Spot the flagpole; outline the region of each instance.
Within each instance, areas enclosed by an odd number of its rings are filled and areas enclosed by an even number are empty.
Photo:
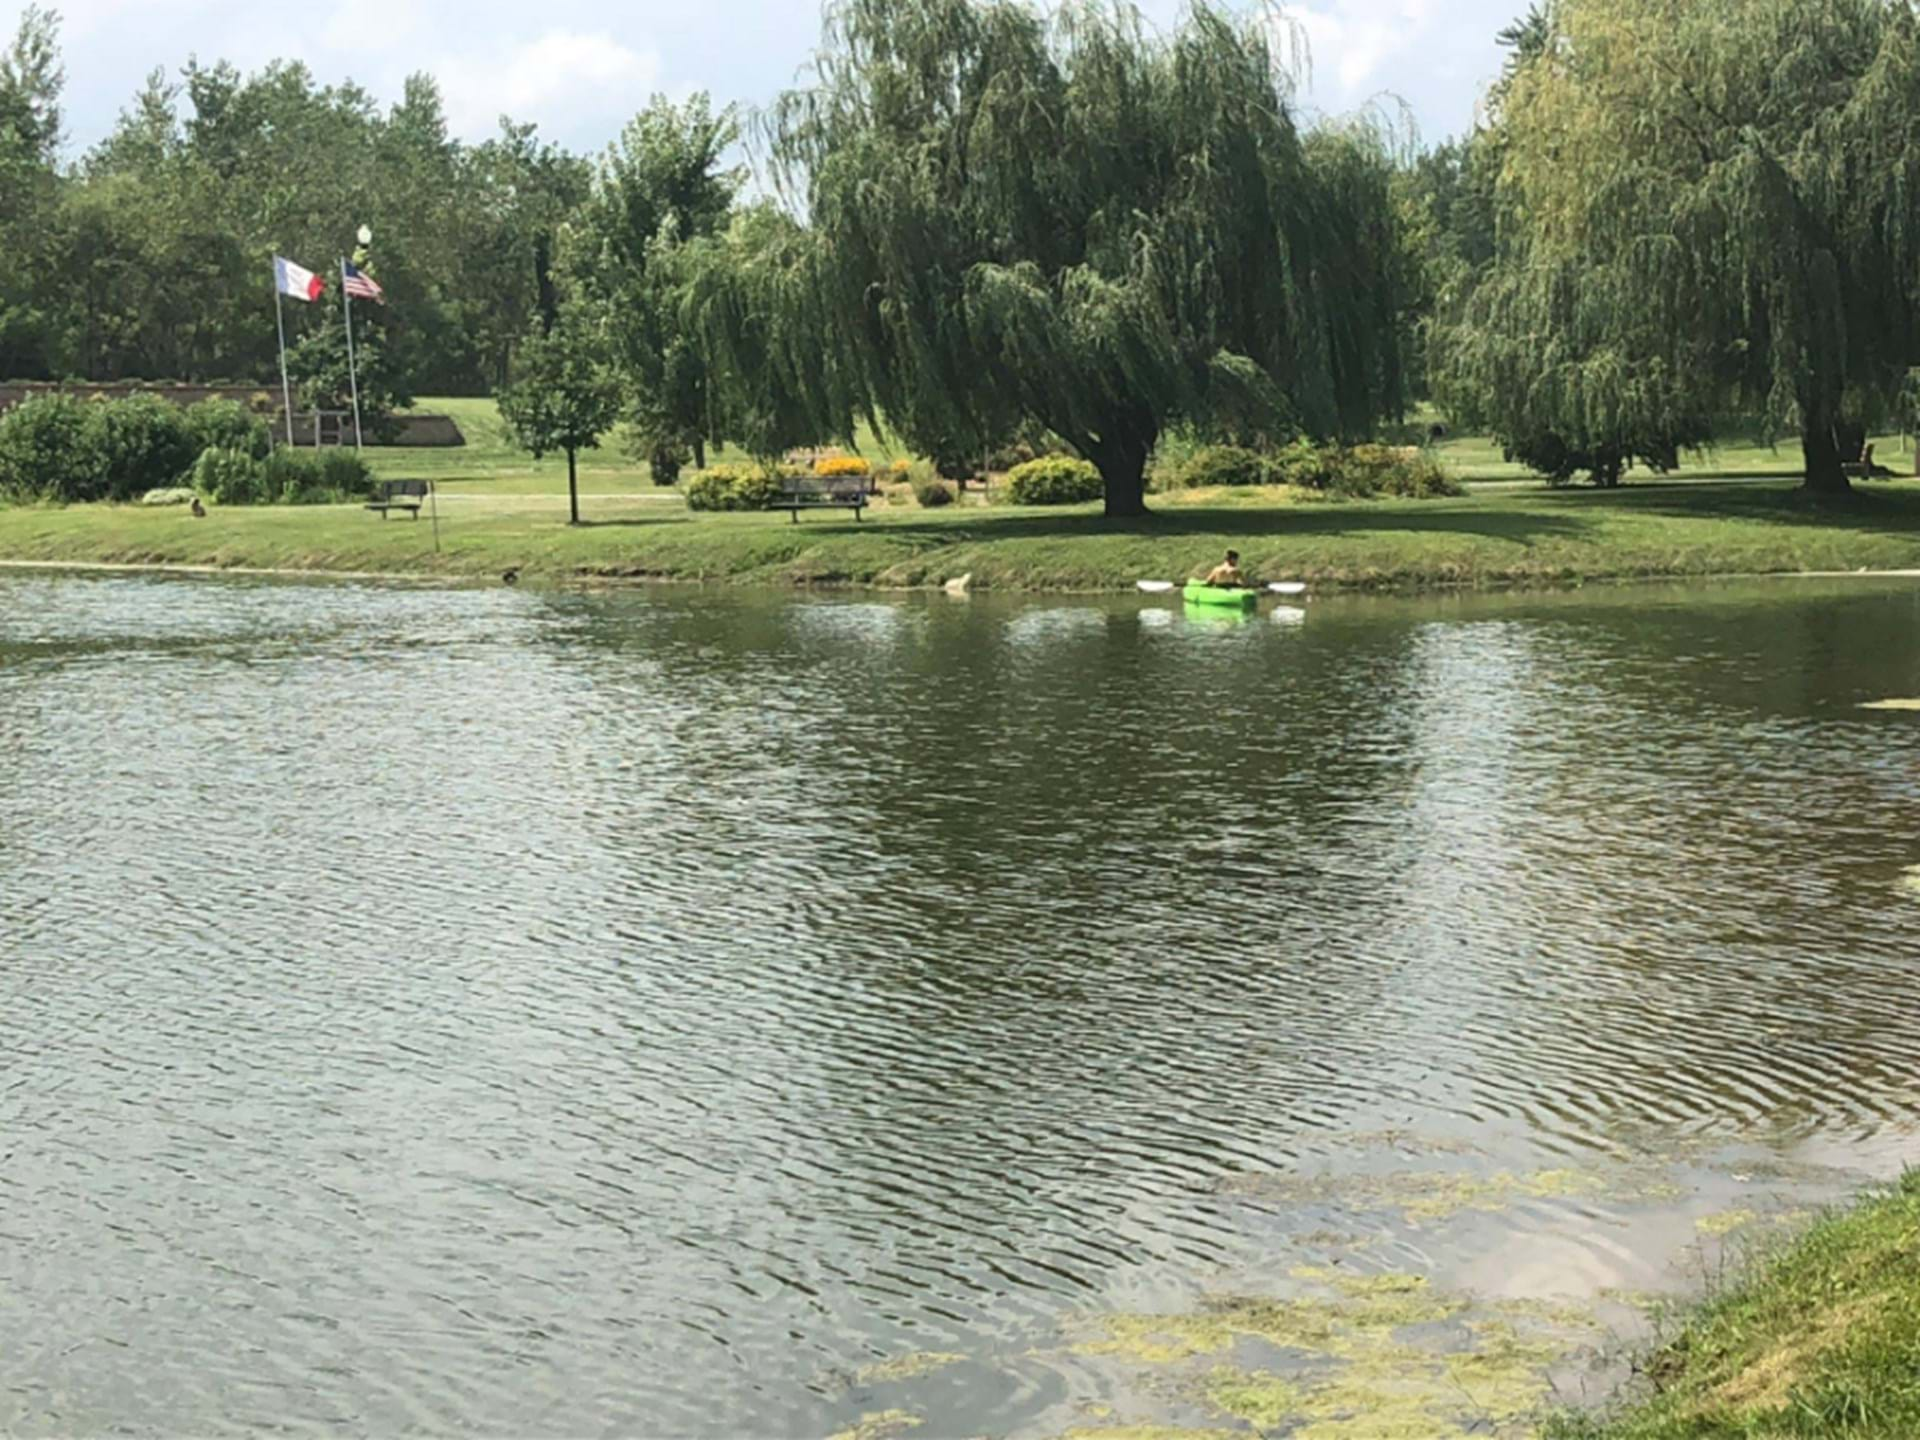
[[[294,418],[291,406],[286,349],[282,293],[276,266],[275,289],[276,317],[279,341],[279,355],[283,386],[283,403],[288,445],[290,449],[295,445],[293,429]]]
[[[357,390],[357,379],[351,323],[351,297],[347,290],[346,260],[341,256],[340,269],[350,375],[350,386],[355,427],[356,451],[363,449],[360,407]]]

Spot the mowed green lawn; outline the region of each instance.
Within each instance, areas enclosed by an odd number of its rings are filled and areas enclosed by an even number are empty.
[[[1232,545],[1262,578],[1299,578],[1327,587],[1490,586],[1643,577],[1920,568],[1920,482],[1878,485],[1843,503],[1815,503],[1791,481],[1629,487],[1612,492],[1496,489],[1455,500],[1246,504],[1167,503],[1143,521],[1108,522],[1091,506],[1044,510],[968,506],[925,511],[909,503],[879,509],[860,522],[840,512],[812,514],[796,525],[784,514],[693,514],[675,502],[615,496],[585,502],[586,525],[569,528],[559,495],[441,502],[438,552],[429,520],[380,519],[354,506],[217,508],[199,521],[177,508],[86,506],[0,510],[0,559],[74,563],[115,562],[492,577],[516,567],[531,580],[615,576],[791,583],[936,584],[970,572],[982,587],[1037,590],[1122,590],[1141,578],[1177,578],[1201,571]]]
[[[426,478],[441,483],[447,496],[554,495],[566,492],[565,457],[552,455],[537,461],[513,444],[491,398],[432,398],[419,401],[418,411],[452,415],[468,439],[464,447],[441,450],[370,446],[368,454],[381,478]],[[1729,440],[1706,452],[1684,455],[1681,469],[1669,478],[1634,471],[1629,483],[1798,475],[1802,466],[1797,443],[1768,448],[1747,440]],[[623,452],[621,435],[616,431],[604,437],[600,448],[582,452],[578,460],[583,495],[672,496],[672,489],[654,486],[646,463]],[[1505,459],[1496,443],[1484,436],[1463,436],[1440,442],[1435,452],[1454,477],[1469,483],[1541,483],[1537,475]],[[855,446],[878,466],[912,458],[901,446],[863,426]],[[1901,436],[1876,438],[1876,460],[1903,475],[1916,471],[1915,457]],[[743,454],[720,451],[709,456],[710,463],[745,460]],[[1424,410],[1413,418],[1422,427],[1435,417]]]
[[[450,415],[460,427],[468,443],[451,449],[368,446],[367,456],[381,479],[428,479],[440,487],[443,498],[565,495],[568,486],[565,455],[550,455],[537,460],[514,444],[493,400],[488,398],[435,398],[418,401],[418,412]],[[576,457],[582,496],[618,496],[655,501],[674,499],[675,489],[655,486],[647,463],[625,453],[621,431],[605,434],[598,448],[583,451]],[[879,465],[890,464],[901,453],[863,426],[858,451]],[[709,464],[742,461],[747,457],[724,449],[709,453]]]
[[[470,443],[454,449],[375,449],[369,454],[379,477],[433,479],[439,520],[380,519],[358,506],[218,508],[199,521],[180,509],[121,506],[0,509],[0,560],[64,563],[133,563],[490,578],[515,568],[532,581],[609,577],[926,586],[970,573],[981,587],[1035,590],[1127,590],[1137,579],[1173,579],[1203,571],[1230,545],[1241,550],[1256,575],[1341,587],[1495,586],[1641,577],[1920,568],[1920,482],[1863,485],[1847,503],[1816,502],[1798,489],[1790,451],[1721,450],[1718,468],[1753,478],[1719,479],[1702,463],[1666,483],[1643,479],[1611,492],[1488,482],[1460,500],[1333,502],[1275,488],[1157,494],[1148,520],[1108,523],[1093,505],[1038,511],[979,502],[923,511],[900,486],[858,522],[844,511],[810,513],[797,525],[786,515],[689,513],[676,489],[654,486],[646,468],[610,443],[581,457],[582,527],[567,525],[565,459],[533,460],[513,446],[491,400],[424,400],[421,407],[454,415]],[[1457,473],[1500,480],[1488,443],[1464,438],[1442,448]],[[878,463],[895,459],[894,451],[868,434],[859,449]],[[1881,442],[1881,456],[1895,458],[1899,442]]]

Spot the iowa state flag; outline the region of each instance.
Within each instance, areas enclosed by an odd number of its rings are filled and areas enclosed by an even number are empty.
[[[291,261],[276,255],[273,261],[278,292],[307,303],[318,300],[324,291],[324,282],[318,275]]]

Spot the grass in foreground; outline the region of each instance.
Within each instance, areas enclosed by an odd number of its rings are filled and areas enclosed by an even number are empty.
[[[1677,1337],[1654,1355],[1648,1371],[1655,1395],[1611,1417],[1564,1419],[1548,1431],[1557,1440],[1756,1440],[1761,1437],[1844,1437],[1848,1440],[1907,1440],[1920,1435],[1920,1171],[1897,1186],[1823,1222],[1754,1269],[1743,1282],[1705,1306]]]
[[[77,563],[111,562],[488,577],[514,566],[531,579],[602,577],[924,586],[969,573],[982,589],[1122,591],[1141,578],[1174,579],[1201,572],[1233,545],[1260,578],[1300,578],[1329,589],[1556,584],[1600,579],[1920,568],[1920,483],[1878,486],[1843,503],[1816,502],[1789,481],[1593,491],[1494,491],[1454,500],[1215,505],[1164,500],[1144,521],[1108,522],[1092,507],[1039,510],[968,506],[928,512],[910,504],[874,511],[861,523],[840,512],[809,515],[796,526],[783,513],[694,515],[674,501],[611,496],[584,505],[588,525],[568,527],[563,496],[440,499],[440,553],[427,518],[381,520],[356,507],[217,509],[200,521],[179,510],[107,505],[0,510],[0,559]]]

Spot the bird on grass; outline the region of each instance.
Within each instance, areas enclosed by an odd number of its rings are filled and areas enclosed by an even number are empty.
[[[520,573],[519,569],[517,567],[506,570],[502,575],[502,580],[506,585],[511,586],[517,584]]]
[[[190,513],[195,518],[204,518],[207,512],[200,498],[196,495],[191,502]]]

